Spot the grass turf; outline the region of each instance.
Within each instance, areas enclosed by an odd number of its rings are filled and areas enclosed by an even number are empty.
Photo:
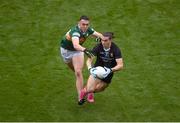
[[[179,0],[109,0],[90,0],[86,1],[76,0],[31,0],[27,1],[23,0],[1,0],[0,10],[1,16],[0,63],[0,121],[180,121],[180,92],[179,88],[180,60],[180,44],[179,42],[180,36],[179,27],[180,17]],[[77,23],[79,16],[84,14],[90,16],[91,20],[91,24],[96,30],[101,32],[108,31],[113,31],[116,37],[115,41],[121,48],[123,55],[125,67],[123,71],[116,73],[110,86],[103,93],[95,94],[96,104],[86,104],[81,107],[77,105],[75,82],[74,74],[67,68],[59,55],[59,44],[61,38],[70,27]],[[95,44],[95,40],[89,39],[84,45],[89,48]],[[85,67],[84,72],[84,77],[86,82],[89,73]]]

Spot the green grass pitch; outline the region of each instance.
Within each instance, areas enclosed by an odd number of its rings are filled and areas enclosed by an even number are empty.
[[[94,121],[98,122],[119,121],[180,121],[180,26],[180,0],[0,0],[0,13],[1,17],[0,22],[0,112],[0,121],[53,121]],[[82,106],[77,106],[77,96],[75,86],[75,78],[73,73],[67,68],[59,54],[59,46],[60,40],[65,33],[70,27],[75,25],[81,15],[88,15],[91,19],[91,24],[98,32],[113,31],[115,34],[115,41],[122,50],[125,65],[123,71],[116,73],[110,86],[103,92],[95,95],[95,104],[86,104]],[[90,48],[96,43],[93,39],[88,39],[84,46]],[[83,71],[85,83],[89,74],[86,67]]]

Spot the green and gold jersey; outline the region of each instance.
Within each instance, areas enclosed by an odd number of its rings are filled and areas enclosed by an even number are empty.
[[[75,50],[73,46],[72,39],[72,37],[78,37],[79,39],[80,46],[81,45],[84,43],[88,36],[94,33],[94,30],[90,27],[88,28],[86,32],[82,32],[79,28],[77,24],[76,26],[72,28],[66,33],[61,42],[61,47],[65,48],[66,49],[74,51]]]

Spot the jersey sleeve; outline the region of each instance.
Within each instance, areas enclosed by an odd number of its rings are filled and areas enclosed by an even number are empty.
[[[80,33],[78,32],[72,32],[72,37],[80,37]]]
[[[80,33],[77,28],[78,27],[72,27],[69,32],[70,36],[73,37],[80,37]]]
[[[94,33],[95,31],[93,28],[89,27],[88,30],[90,35]]]
[[[115,54],[115,59],[123,58],[122,57],[122,56],[120,48],[116,47],[114,50]]]

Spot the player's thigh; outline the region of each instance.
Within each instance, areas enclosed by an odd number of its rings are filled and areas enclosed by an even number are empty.
[[[81,52],[80,52],[76,54],[72,57],[72,61],[74,68],[75,72],[77,69],[82,69],[84,65],[84,54]]]
[[[101,80],[95,78],[91,75],[90,75],[87,82],[87,91],[94,91],[96,86]]]
[[[103,90],[108,87],[109,84],[106,83],[102,81],[101,81],[97,83],[95,88],[98,90],[102,90],[101,89]]]

